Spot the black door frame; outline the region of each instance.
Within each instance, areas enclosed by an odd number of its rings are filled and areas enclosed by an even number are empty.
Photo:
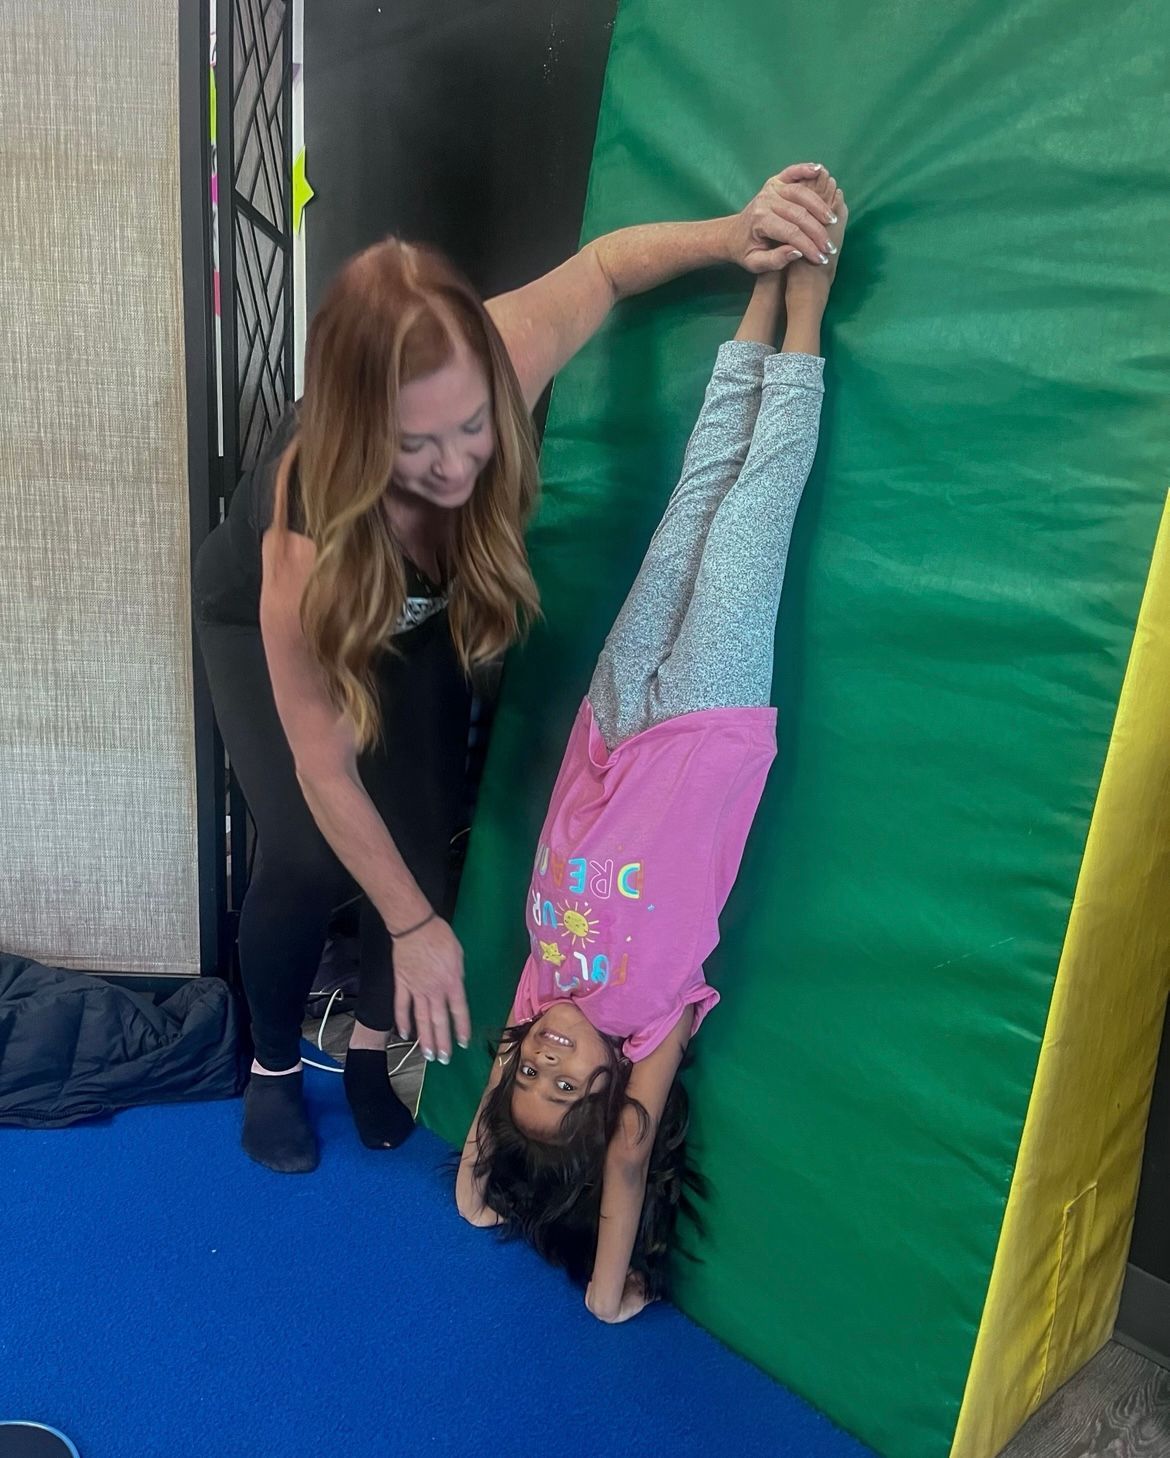
[[[240,478],[257,460],[294,392],[293,239],[291,222],[292,134],[292,0],[185,0],[178,8],[180,187],[183,294],[185,325],[190,549],[192,558],[222,519]],[[247,886],[251,837],[245,803],[226,759],[197,642],[192,631],[200,972],[235,979],[234,952],[239,908]],[[213,3],[217,19],[215,156],[218,170],[218,216],[213,212],[210,185],[212,172],[210,23]],[[217,364],[213,232],[218,240],[220,323]]]

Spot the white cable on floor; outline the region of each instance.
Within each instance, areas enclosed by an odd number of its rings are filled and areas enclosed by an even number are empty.
[[[335,1002],[342,994],[342,988],[335,989],[329,1000],[324,1014],[322,1018],[317,1037],[317,1047],[319,1051],[325,1052],[323,1045],[323,1036],[326,1024]]]
[[[326,1024],[337,999],[342,996],[342,989],[337,987],[331,995],[319,1027],[316,1043],[317,1049],[324,1053],[323,1038]],[[399,1072],[419,1045],[417,1039],[408,1045],[404,1040],[387,1044],[387,1052],[407,1046],[407,1051],[396,1066],[387,1075],[392,1077]],[[341,1065],[326,1065],[307,1058],[302,1058],[302,1063],[319,1070],[341,1075],[345,1071]]]
[[[325,1065],[302,1056],[301,1062],[305,1065],[326,1072],[336,1074],[343,1074],[343,1067],[335,1065]]]
[[[393,1070],[390,1070],[389,1076],[392,1077],[399,1072],[411,1055],[418,1047],[418,1041],[416,1040],[410,1044],[406,1053]],[[390,1047],[398,1047],[405,1046],[401,1043],[390,1045]]]

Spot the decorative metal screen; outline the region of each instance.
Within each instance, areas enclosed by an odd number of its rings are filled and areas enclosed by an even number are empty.
[[[219,0],[218,59],[220,104],[218,149],[222,167],[229,160],[220,190],[221,274],[225,391],[225,492],[229,497],[239,475],[254,463],[293,393],[293,316],[291,199],[292,5],[284,0]]]
[[[294,304],[291,200],[293,0],[217,0],[216,53],[218,196],[222,394],[222,488],[225,508],[242,473],[254,465],[294,392]],[[230,908],[238,915],[248,880],[248,823],[242,795],[233,775],[229,788]]]

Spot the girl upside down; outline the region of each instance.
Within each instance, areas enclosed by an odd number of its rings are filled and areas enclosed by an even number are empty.
[[[776,711],[770,707],[775,626],[793,523],[816,448],[823,390],[820,327],[848,214],[840,191],[824,172],[819,185],[835,216],[826,262],[796,258],[785,271],[760,276],[736,338],[721,346],[678,482],[628,597],[614,624],[571,732],[540,839],[528,898],[529,951],[488,1085],[464,1145],[457,1178],[458,1209],[476,1225],[506,1224],[586,1287],[586,1305],[603,1322],[624,1321],[665,1292],[677,1217],[698,1181],[686,1160],[687,1098],[677,1075],[690,1040],[720,998],[703,973],[775,752]],[[784,312],[787,324],[780,353],[771,347]]]

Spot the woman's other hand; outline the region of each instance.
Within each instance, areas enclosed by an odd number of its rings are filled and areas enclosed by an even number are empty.
[[[832,256],[829,249],[833,212],[831,201],[837,186],[820,163],[794,164],[770,179],[740,213],[728,220],[728,257],[753,274],[782,270],[795,260],[797,253],[812,264],[823,264]]]
[[[471,1027],[463,980],[463,955],[460,943],[447,923],[437,917],[418,930],[394,941],[395,1016],[400,1035],[407,1037],[412,1021],[419,1044],[426,1059],[448,1064],[452,1050],[451,1023],[460,1046],[466,1047],[470,1041]]]

